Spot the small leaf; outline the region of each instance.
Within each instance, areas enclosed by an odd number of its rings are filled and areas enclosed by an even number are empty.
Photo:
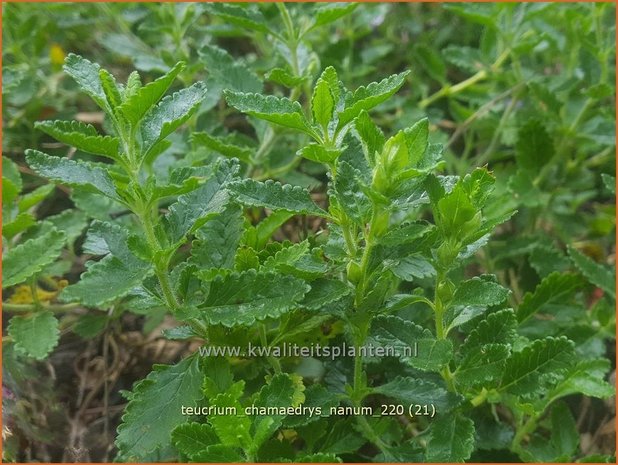
[[[351,289],[349,287],[339,280],[323,278],[311,282],[311,290],[306,294],[304,299],[301,303],[301,305],[309,310],[318,310],[329,304],[334,302],[351,293]]]
[[[579,446],[580,437],[576,423],[568,406],[563,402],[559,402],[554,405],[551,410],[551,442],[559,456],[565,456],[571,459],[577,451]]]
[[[99,69],[99,78],[105,94],[108,103],[111,108],[115,111],[118,106],[122,103],[122,97],[118,88],[115,78],[108,71],[104,69]]]
[[[531,120],[519,129],[518,138],[516,145],[516,161],[521,169],[533,172],[538,173],[541,168],[547,164],[554,154],[554,149],[553,142],[542,123],[537,120]]]
[[[229,143],[223,138],[212,136],[204,132],[194,132],[191,136],[192,143],[200,146],[204,146],[228,158],[237,158],[241,161],[248,164],[252,164],[252,157],[253,149],[246,147],[242,147]]]
[[[377,346],[386,346],[391,348],[400,355],[402,361],[416,368],[426,371],[438,371],[452,359],[452,343],[448,340],[439,340],[427,329],[395,316],[378,316],[373,320],[371,334],[371,338]],[[411,356],[404,354],[411,351]]]
[[[517,310],[517,317],[520,324],[533,315],[542,312],[545,305],[557,302],[564,302],[577,290],[581,287],[582,283],[580,278],[574,274],[565,274],[558,272],[554,272],[543,279],[537,286],[533,293],[529,292],[525,294]]]
[[[481,277],[477,277],[464,281],[457,286],[450,305],[455,306],[479,306],[486,307],[502,303],[509,295],[510,291],[499,284],[495,282],[484,279]]]
[[[443,413],[455,407],[458,403],[457,396],[449,392],[444,388],[428,380],[412,377],[398,377],[386,384],[373,388],[373,392],[386,396],[402,403],[429,404],[434,404],[437,411]]]
[[[427,118],[423,118],[408,129],[404,130],[405,138],[408,149],[409,162],[412,166],[417,167],[422,159],[428,147],[428,129],[429,123]]]
[[[462,462],[469,459],[474,448],[475,437],[474,439],[475,430],[473,421],[460,415],[450,415],[446,416],[441,416],[432,422],[431,429],[427,444],[427,462]]]
[[[355,122],[355,128],[362,142],[363,148],[366,154],[368,161],[374,165],[377,154],[382,152],[386,140],[382,131],[371,119],[369,115],[366,111],[362,111],[356,119]]]
[[[367,111],[385,101],[401,88],[409,71],[387,77],[378,83],[374,82],[366,86],[362,86],[355,90],[353,94],[346,98],[346,102],[345,109],[339,113],[339,118],[338,129],[340,129],[359,115],[363,109]]]
[[[202,82],[198,82],[190,86],[164,98],[153,108],[146,115],[142,123],[143,152],[146,154],[159,142],[167,137],[191,117],[198,108],[205,96],[206,92],[206,87]]]
[[[344,16],[349,14],[356,9],[359,3],[331,3],[324,5],[319,5],[314,12],[314,21],[308,30],[310,30],[333,22]]]
[[[8,334],[14,341],[16,351],[38,360],[44,359],[57,344],[59,337],[58,321],[51,311],[40,311],[30,315],[23,316],[19,315],[13,316],[10,320],[8,328]]]
[[[116,137],[99,135],[96,130],[92,125],[74,121],[41,121],[35,123],[35,127],[50,135],[59,141],[85,152],[102,155],[114,160],[119,160],[119,141]]]
[[[585,396],[594,397],[603,399],[615,395],[615,386],[610,385],[606,380],[607,374],[611,369],[611,365],[609,361],[605,359],[581,360],[574,366],[570,368],[568,372],[560,383],[552,389],[548,397],[556,399],[577,393],[581,393]]]
[[[389,265],[389,269],[400,279],[407,281],[414,281],[417,279],[421,279],[433,276],[435,276],[436,271],[431,263],[423,256],[419,253],[415,253],[403,258],[394,261],[394,265]]]
[[[193,422],[191,423],[185,423],[178,426],[172,431],[171,440],[173,445],[183,454],[193,461],[195,456],[212,445],[219,443],[218,438],[211,425]]]
[[[327,216],[327,213],[316,205],[311,199],[309,192],[300,187],[282,184],[271,180],[264,182],[256,181],[252,179],[246,179],[231,184],[230,189],[238,202],[247,206],[262,207],[268,208],[274,210],[284,210],[294,213],[318,216]]]
[[[187,419],[181,412],[181,406],[193,406],[203,397],[202,388],[204,377],[199,368],[199,358],[194,356],[185,359],[175,365],[155,365],[153,371],[144,379],[135,384],[120,425],[115,443],[119,451],[119,460],[136,462],[141,461],[150,453],[169,446],[172,430]]]
[[[288,88],[293,88],[298,86],[302,84],[307,80],[307,76],[294,76],[287,71],[281,68],[273,68],[266,74],[265,79],[272,82],[282,85]]]
[[[541,395],[549,382],[560,380],[573,362],[574,351],[573,342],[564,337],[557,338],[550,337],[543,339],[538,339],[518,352],[514,352],[507,361],[500,389],[505,390],[513,394],[523,396]]]
[[[613,176],[608,175],[604,173],[601,176],[604,184],[606,188],[612,195],[616,195],[616,178]]]
[[[311,100],[311,107],[314,121],[322,127],[326,129],[333,115],[335,104],[334,98],[329,86],[328,82],[320,77],[317,81],[315,85]]]
[[[207,12],[220,17],[229,23],[238,26],[242,29],[246,29],[258,32],[267,33],[271,32],[266,20],[259,10],[255,8],[243,8],[239,6],[225,3],[212,3],[204,5]]]
[[[100,66],[80,56],[71,53],[67,55],[63,69],[68,74],[74,79],[82,90],[87,94],[105,111],[109,110],[106,97],[99,75]]]
[[[119,197],[112,179],[106,171],[100,167],[92,165],[86,162],[51,156],[35,150],[28,149],[26,152],[26,159],[31,168],[40,175],[54,181],[58,181],[73,187],[76,186],[82,187],[90,191],[99,192],[116,201],[121,201]]]
[[[260,119],[265,120],[286,127],[298,130],[315,137],[315,132],[303,114],[302,108],[298,102],[293,102],[288,99],[283,97],[267,96],[260,94],[225,91],[224,94],[228,104],[240,111]]]
[[[264,272],[256,273],[253,269],[242,273],[234,273],[224,276],[217,276],[213,281],[209,282],[209,293],[203,304],[199,306],[202,316],[212,324],[221,324],[228,327],[237,326],[249,326],[264,319],[277,317],[297,307],[298,303],[309,290],[309,286],[302,280],[291,276],[280,275],[272,272]],[[271,283],[278,283],[274,287]]]
[[[32,276],[41,271],[48,265],[54,262],[59,256],[66,240],[65,234],[59,231],[53,229],[39,237],[28,240],[7,251],[3,256],[2,265],[3,271],[2,288],[12,286],[23,282]]]
[[[572,247],[568,247],[569,254],[575,265],[586,278],[593,284],[606,292],[616,301],[616,278],[614,269],[602,265],[595,262]]]
[[[327,149],[322,145],[312,143],[307,145],[298,151],[297,155],[301,156],[306,159],[320,163],[331,164],[338,158],[341,153],[340,149]]]

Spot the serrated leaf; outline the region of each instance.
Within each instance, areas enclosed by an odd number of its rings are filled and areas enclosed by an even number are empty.
[[[193,244],[191,251],[192,256],[191,261],[199,265],[201,269],[220,268],[232,269],[234,265],[236,252],[240,243],[240,240],[244,231],[244,218],[242,210],[239,206],[232,204],[228,204],[228,206],[219,214],[209,220],[200,228],[196,230],[196,235],[197,239]]]
[[[223,138],[212,136],[204,132],[199,132],[195,133],[192,133],[191,138],[193,143],[199,146],[204,146],[224,156],[231,158],[235,157],[246,163],[251,163],[253,150],[247,147],[243,147],[229,143]]]
[[[49,195],[54,191],[55,186],[52,184],[47,184],[38,187],[32,191],[26,194],[22,195],[18,202],[18,209],[21,213],[29,209],[43,201]]]
[[[442,416],[432,422],[430,435],[427,444],[427,462],[463,462],[469,458],[474,448],[474,436],[475,430],[473,421],[460,415],[451,415],[447,416]]]
[[[23,282],[32,276],[41,271],[48,265],[54,262],[59,256],[66,240],[66,234],[53,229],[39,237],[28,240],[7,251],[3,254],[2,267],[3,272],[2,283],[2,288],[12,286]]]
[[[16,351],[38,360],[44,359],[57,344],[59,337],[58,321],[51,311],[39,311],[30,315],[16,315],[11,318],[8,327],[8,334],[14,341]]]
[[[372,392],[380,394],[406,404],[433,404],[438,412],[445,413],[458,405],[458,397],[454,394],[448,392],[445,388],[425,379],[398,376],[393,380],[387,383],[372,389]]]
[[[239,463],[247,459],[239,453],[236,449],[222,444],[216,444],[208,447],[193,456],[193,460],[197,463]]]
[[[241,92],[261,92],[263,87],[262,82],[253,70],[221,48],[211,45],[206,45],[197,52],[204,61],[209,75],[207,83],[216,85],[217,87]]]
[[[35,150],[28,149],[26,152],[26,160],[32,169],[40,175],[45,177],[51,180],[61,182],[72,187],[77,186],[90,191],[99,192],[112,199],[117,201],[121,200],[117,193],[112,179],[107,172],[100,167],[92,165],[86,162],[51,156]]]
[[[100,66],[80,56],[70,53],[66,57],[63,69],[68,74],[74,79],[82,90],[87,94],[105,111],[109,110],[106,97],[99,75]]]
[[[586,396],[600,398],[607,398],[615,395],[615,386],[610,385],[605,379],[611,368],[609,360],[603,359],[581,360],[574,366],[570,368],[562,381],[550,391],[547,398],[558,399],[576,393],[580,393]]]
[[[8,157],[2,156],[2,177],[10,181],[15,187],[17,193],[21,192],[22,188],[22,180],[18,165]],[[3,197],[3,204],[5,201]]]
[[[336,167],[338,171],[334,183],[334,192],[338,201],[339,206],[353,219],[360,225],[364,225],[368,220],[371,213],[371,201],[363,191],[362,185],[364,185],[361,171],[357,169],[347,162],[340,160]]]
[[[185,423],[178,426],[172,431],[171,441],[175,448],[190,459],[193,460],[196,455],[210,446],[219,443],[217,436],[211,425],[193,422],[191,423]]]
[[[385,101],[401,88],[409,71],[406,71],[402,73],[389,76],[378,83],[374,82],[366,86],[362,86],[355,90],[353,94],[346,98],[346,102],[345,109],[339,113],[339,119],[338,128],[340,129],[360,114],[363,109],[367,111]]]
[[[35,127],[41,130],[61,142],[74,147],[82,151],[95,154],[102,155],[114,160],[119,160],[119,140],[111,136],[100,136],[92,125],[76,121],[41,121],[35,123]]]
[[[578,448],[580,439],[578,429],[572,414],[567,404],[561,402],[554,404],[551,410],[551,443],[559,456],[565,456],[571,458],[576,452]]]
[[[111,108],[115,111],[118,106],[122,103],[122,97],[119,90],[115,79],[112,74],[108,71],[104,69],[99,69],[99,78],[108,103]]]
[[[28,229],[36,224],[36,220],[34,216],[29,213],[20,213],[10,221],[3,218],[2,231],[2,236],[8,239],[12,239],[16,235]]]
[[[461,361],[455,373],[456,382],[461,385],[468,387],[483,385],[488,382],[500,379],[503,373],[506,361],[510,354],[510,349],[508,345],[504,344],[487,344],[467,352]]]
[[[513,344],[517,335],[517,321],[513,309],[505,309],[490,314],[484,319],[478,323],[465,340],[461,348],[462,353],[467,353],[475,351],[484,345],[489,344]]]
[[[362,143],[363,149],[369,162],[374,165],[377,154],[382,152],[386,139],[381,129],[375,124],[366,111],[362,111],[356,119],[355,122],[355,127]]]
[[[234,273],[224,276],[218,276],[209,283],[209,293],[203,304],[199,306],[202,316],[212,324],[221,324],[228,327],[251,325],[258,321],[279,316],[295,308],[303,297],[308,292],[309,287],[303,280],[290,276],[281,275],[271,272],[263,272],[257,273],[254,269],[240,273]],[[271,283],[278,283],[274,287]]]
[[[210,405],[222,408],[229,407],[235,409],[238,414],[234,416],[224,415],[215,415],[210,417],[210,422],[213,426],[222,444],[226,446],[243,448],[248,447],[251,443],[250,431],[251,421],[249,417],[245,415],[239,400],[244,389],[244,381],[238,381],[228,388],[226,392],[221,393],[210,399]]]
[[[419,279],[435,276],[436,271],[431,263],[420,253],[416,253],[393,261],[395,262],[387,267],[400,279],[407,281],[414,281],[418,278]]]
[[[507,361],[501,383],[500,389],[516,395],[526,396],[542,394],[548,382],[559,380],[572,363],[574,354],[573,343],[564,337],[558,338],[548,337],[548,338],[536,340],[518,352],[514,352]]]
[[[124,461],[141,461],[149,453],[169,446],[172,430],[187,419],[180,410],[183,405],[195,405],[203,396],[202,391],[203,375],[199,368],[199,358],[194,356],[185,359],[175,365],[155,365],[152,372],[143,380],[136,383],[130,396],[130,401],[125,410],[115,443],[119,451],[119,457]]]
[[[171,205],[163,223],[173,244],[182,240],[186,234],[194,231],[200,227],[210,218],[216,214],[224,211],[229,200],[228,187],[230,182],[234,180],[238,171],[238,163],[233,160],[221,160],[214,173],[206,182],[196,189],[186,194],[179,196],[176,202]]]
[[[296,87],[300,85],[307,80],[307,76],[295,76],[291,74],[287,71],[281,68],[273,68],[265,75],[265,79],[272,82],[282,85],[288,88],[292,88]]]
[[[316,134],[302,112],[302,108],[298,102],[293,102],[286,98],[273,96],[271,95],[267,96],[255,93],[247,93],[228,91],[224,91],[225,98],[229,105],[246,114],[286,127],[299,130],[313,136]]]
[[[499,304],[505,300],[510,291],[499,284],[479,277],[476,277],[469,280],[464,281],[459,284],[456,289],[450,304],[454,306],[483,306],[485,307]]]
[[[328,433],[321,441],[320,448],[322,453],[337,454],[342,454],[356,452],[366,441],[354,428],[352,425],[352,419],[342,419],[339,421],[334,423],[334,425]]]
[[[235,5],[223,3],[214,3],[210,4],[205,4],[205,9],[212,14],[220,17],[231,24],[254,31],[266,33],[270,33],[271,31],[264,17],[259,10],[252,8],[245,8]]]
[[[256,401],[254,405],[258,407],[296,407],[303,403],[305,399],[304,392],[305,387],[300,376],[283,373],[279,373],[274,376],[269,383],[261,388]],[[280,427],[285,416],[283,415],[271,415],[267,416],[257,415],[253,421],[253,426],[255,447],[259,447],[265,441]]]
[[[607,267],[595,262],[572,247],[568,247],[568,251],[570,256],[578,270],[593,284],[599,287],[610,295],[616,301],[616,278],[614,269]]]
[[[316,8],[314,12],[314,21],[309,30],[328,24],[352,12],[358,5],[358,3],[348,3],[342,2],[340,3],[330,3],[325,5],[321,5]]]
[[[414,167],[417,167],[421,161],[428,147],[428,134],[429,122],[427,118],[424,118],[419,121],[409,128],[404,130],[406,144],[408,149],[409,164]]]
[[[318,216],[327,216],[327,213],[316,205],[311,199],[309,192],[301,187],[282,184],[271,180],[264,182],[256,181],[252,179],[246,179],[231,184],[230,189],[237,201],[247,206],[259,207],[263,207],[275,210],[282,210],[294,213]]]
[[[328,82],[320,77],[315,84],[311,100],[311,108],[314,120],[318,124],[325,129],[332,118],[336,102],[334,101],[334,97],[330,89]]]
[[[331,303],[334,302],[351,293],[351,289],[340,280],[323,278],[315,280],[311,284],[311,289],[300,304],[309,310],[318,310]]]
[[[554,154],[554,148],[552,140],[542,123],[537,120],[530,120],[518,130],[518,139],[516,145],[516,160],[518,165],[521,169],[537,173],[543,166],[547,164]]]
[[[373,320],[371,329],[370,338],[375,342],[374,346],[386,346],[391,348],[400,355],[402,361],[418,369],[426,371],[438,371],[450,361],[452,356],[452,343],[448,340],[439,340],[427,329],[395,316],[378,316]],[[411,356],[405,354],[410,351]]]
[[[554,272],[543,279],[533,292],[529,292],[525,294],[517,310],[517,317],[520,324],[533,315],[542,311],[545,305],[557,302],[564,302],[577,290],[582,286],[581,280],[577,275],[571,274],[565,274],[558,272]]]
[[[206,88],[203,82],[198,82],[189,87],[167,96],[160,101],[155,107],[150,110],[144,118],[141,127],[141,131],[143,143],[143,151],[145,155],[159,142],[167,137],[191,117],[193,113],[197,110],[206,93]]]
[[[177,76],[185,67],[185,62],[178,62],[169,72],[153,81],[132,91],[123,103],[119,107],[119,112],[127,119],[129,123],[135,126],[148,112],[163,96]]]

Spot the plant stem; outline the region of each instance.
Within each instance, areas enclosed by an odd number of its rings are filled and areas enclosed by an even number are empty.
[[[47,305],[41,304],[38,306],[34,304],[15,304],[4,302],[2,304],[2,310],[4,311],[18,313],[25,313],[35,311],[38,309],[42,309],[60,313],[69,312],[74,309],[82,307],[82,304],[77,303],[61,304],[53,304]]]
[[[259,324],[259,335],[261,343],[264,348],[269,347],[267,337],[265,324]],[[267,359],[277,374],[282,372],[280,364],[276,357],[271,356],[267,356]]]

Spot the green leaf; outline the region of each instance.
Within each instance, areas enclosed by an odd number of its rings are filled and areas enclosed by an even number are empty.
[[[507,361],[500,389],[516,395],[524,396],[541,395],[545,389],[547,384],[561,379],[573,361],[574,353],[573,342],[563,337],[558,338],[548,337],[548,338],[536,340],[518,352],[514,352]]]
[[[26,194],[22,195],[18,202],[18,208],[20,212],[24,212],[29,209],[38,204],[54,191],[54,184],[45,184],[45,185],[38,187],[32,191]]]
[[[324,278],[321,278],[311,282],[311,289],[305,296],[301,304],[305,308],[309,310],[319,310],[327,305],[332,303],[351,293],[351,289],[345,284],[342,281]]]
[[[240,243],[240,240],[244,231],[244,218],[242,210],[239,206],[229,203],[223,212],[210,219],[200,228],[196,230],[196,235],[197,239],[193,244],[191,251],[192,256],[191,261],[199,265],[201,269],[232,269],[234,265],[236,252]]]
[[[386,384],[373,388],[372,392],[383,395],[405,404],[412,402],[415,404],[434,404],[437,411],[443,413],[451,409],[457,405],[457,396],[448,392],[445,388],[427,380],[414,377],[403,377],[399,376]]]
[[[193,143],[199,146],[204,146],[226,157],[232,158],[236,157],[243,162],[248,164],[252,163],[252,155],[253,151],[251,148],[238,146],[234,144],[229,143],[223,138],[212,136],[204,132],[198,132],[196,133],[192,133],[191,138]]]
[[[22,188],[22,180],[18,165],[9,158],[2,156],[2,177],[10,181],[15,187],[17,193],[21,192]],[[5,203],[4,197],[2,202]]]
[[[615,386],[610,385],[605,379],[608,373],[611,369],[611,364],[607,359],[582,360],[571,368],[562,381],[552,389],[547,398],[557,399],[573,394],[580,393],[586,396],[604,399],[615,395]]]
[[[14,341],[16,351],[30,357],[40,360],[45,358],[57,344],[59,337],[59,332],[58,321],[51,311],[40,311],[30,315],[15,315],[10,320],[8,328],[8,334]]]
[[[509,295],[510,291],[499,284],[495,282],[484,279],[481,277],[477,277],[461,282],[457,287],[450,303],[453,306],[479,306],[486,307],[502,303]]]
[[[193,191],[178,197],[177,201],[170,206],[164,220],[164,226],[172,242],[176,243],[184,238],[186,234],[193,232],[204,224],[210,218],[216,214],[224,211],[229,200],[228,186],[235,178],[239,168],[237,162],[233,160],[221,160],[217,166],[212,176],[202,185]]]
[[[222,444],[216,444],[208,447],[205,450],[201,451],[193,456],[193,460],[197,463],[240,463],[247,459],[239,453],[236,449]]]
[[[431,263],[420,253],[415,253],[403,258],[394,260],[393,259],[393,264],[388,266],[391,271],[400,279],[407,281],[413,281],[433,276],[435,276],[436,271]]]
[[[574,274],[565,274],[558,272],[554,272],[543,279],[533,292],[529,292],[525,294],[517,311],[517,317],[520,324],[533,315],[542,312],[544,306],[550,304],[558,302],[564,302],[577,290],[581,287],[582,283],[580,278]]]
[[[247,66],[231,55],[224,49],[211,45],[206,45],[199,50],[200,57],[204,60],[209,76],[207,82],[210,86],[242,92],[261,92],[263,88],[262,80]]]
[[[322,453],[335,454],[341,454],[355,452],[367,441],[354,429],[352,419],[340,419],[340,421],[336,422],[325,438],[321,439],[320,449]]]
[[[432,422],[431,429],[427,444],[427,462],[462,462],[469,459],[474,448],[475,436],[474,438],[475,430],[473,421],[460,415],[450,415],[446,416],[441,416]]]
[[[358,5],[358,3],[347,3],[344,2],[340,3],[332,3],[318,6],[314,11],[313,18],[314,16],[314,21],[308,30],[310,30],[331,23],[352,12]]]
[[[210,400],[210,405],[222,408],[230,407],[236,410],[237,415],[233,416],[227,415],[213,415],[209,419],[223,445],[233,447],[238,447],[245,448],[250,446],[251,442],[250,432],[251,420],[245,415],[238,399],[240,398],[244,389],[244,381],[240,381],[229,387],[226,392],[218,394]]]
[[[334,101],[334,97],[330,89],[329,83],[324,79],[321,76],[317,81],[314,88],[311,100],[311,108],[314,120],[318,124],[323,128],[327,127],[333,115],[336,102]]]
[[[41,121],[35,123],[35,127],[41,130],[61,142],[74,147],[82,151],[99,155],[102,155],[114,160],[119,160],[119,140],[111,136],[100,136],[92,125],[74,121]]]
[[[309,286],[304,281],[291,276],[280,275],[272,272],[263,272],[257,273],[254,269],[240,273],[234,273],[224,276],[218,276],[209,283],[209,291],[208,296],[200,307],[202,316],[212,324],[221,324],[228,327],[237,326],[249,326],[258,321],[279,316],[297,307],[298,303],[309,290]]]
[[[265,96],[263,94],[235,92],[227,90],[224,93],[227,103],[231,106],[242,112],[263,120],[286,127],[298,130],[314,137],[316,134],[304,115],[300,104],[283,97]]]
[[[297,186],[286,185],[270,180],[264,182],[256,181],[252,179],[246,179],[231,184],[230,189],[238,202],[247,206],[268,208],[274,210],[283,210],[294,213],[318,216],[327,216],[327,213],[316,205],[311,199],[310,193],[306,190]]]
[[[305,146],[297,152],[297,155],[301,156],[306,159],[320,163],[331,164],[338,158],[341,153],[340,149],[328,149],[321,145],[312,143]]]
[[[34,216],[29,213],[20,213],[10,221],[4,219],[2,226],[2,236],[8,239],[12,239],[16,235],[28,229],[36,224],[36,220]]]
[[[182,405],[193,406],[203,398],[202,385],[204,377],[199,368],[199,358],[194,356],[185,359],[175,365],[155,365],[152,372],[144,379],[135,384],[120,425],[115,443],[119,451],[119,460],[133,462],[142,461],[149,453],[170,446],[171,434],[175,427],[187,420],[181,410]]]
[[[579,445],[579,434],[578,429],[572,414],[567,405],[563,401],[552,406],[551,415],[551,443],[555,449],[559,456],[564,456],[571,459],[578,449]]]
[[[122,103],[122,97],[119,90],[115,79],[111,73],[104,69],[99,69],[99,78],[106,97],[106,99],[110,107],[115,111],[118,106]]]
[[[68,74],[74,79],[82,90],[94,100],[97,105],[105,111],[109,111],[109,107],[107,103],[107,99],[99,75],[100,66],[80,56],[70,53],[66,57],[63,69]]]
[[[59,257],[66,240],[65,234],[53,229],[39,237],[28,240],[7,251],[3,254],[2,267],[3,271],[2,288],[19,284],[42,270],[48,265],[54,262]]]
[[[100,167],[92,165],[86,162],[51,156],[35,150],[28,149],[26,152],[26,160],[32,169],[38,174],[51,180],[61,182],[72,187],[78,186],[90,191],[99,192],[113,200],[120,201],[120,198],[117,193],[112,179],[108,173]]]
[[[402,361],[418,369],[425,371],[438,371],[450,361],[452,356],[452,343],[448,340],[439,340],[427,329],[395,316],[378,316],[373,320],[370,334],[375,346],[382,346],[389,347],[399,354]],[[405,354],[411,350],[411,356]]]
[[[269,383],[261,388],[256,401],[254,405],[258,407],[296,407],[303,403],[305,399],[304,392],[305,387],[300,376],[283,373],[279,373],[274,376]],[[255,447],[258,447],[271,436],[280,427],[285,416],[283,415],[271,415],[267,416],[257,415],[254,419],[253,427]]]
[[[254,248],[258,250],[262,249],[270,239],[275,232],[289,219],[293,216],[293,213],[288,211],[280,210],[272,213],[255,226],[255,237],[256,243]]]
[[[340,463],[343,461],[334,454],[315,453],[315,454],[306,455],[298,458],[295,460],[299,463]]]
[[[374,166],[377,155],[382,152],[386,139],[381,129],[375,124],[366,111],[362,111],[355,120],[355,127],[360,139],[367,158],[370,163]]]
[[[614,269],[595,262],[591,259],[578,251],[574,247],[569,247],[568,250],[570,256],[578,270],[593,284],[608,293],[615,302],[616,299],[616,278]]]
[[[145,85],[140,87],[129,95],[123,103],[119,107],[120,113],[126,118],[128,122],[134,126],[143,118],[162,97],[179,74],[184,69],[186,64],[183,62],[178,62],[169,72],[155,80]]]
[[[477,351],[483,346],[489,344],[513,344],[517,336],[517,321],[513,309],[505,309],[490,314],[484,319],[478,323],[465,340],[461,348],[462,353],[471,353]]]
[[[210,446],[219,443],[217,436],[211,425],[193,422],[181,424],[172,430],[171,441],[175,448],[188,457],[193,460],[196,455]]]
[[[339,118],[338,129],[340,129],[359,115],[364,110],[368,111],[379,104],[385,101],[401,88],[409,71],[406,71],[402,73],[389,76],[378,83],[374,82],[366,86],[362,86],[355,90],[353,94],[346,96],[346,100],[345,109],[339,113]]]
[[[423,118],[411,127],[404,130],[406,144],[408,149],[409,164],[415,167],[417,167],[421,161],[428,147],[429,123],[428,118]]]
[[[516,161],[521,169],[535,173],[538,173],[540,169],[548,163],[554,154],[554,150],[553,141],[542,123],[538,120],[530,120],[518,130],[518,139],[516,145]]]
[[[149,111],[143,120],[141,130],[143,145],[143,151],[145,155],[159,142],[167,137],[191,117],[198,108],[205,96],[206,92],[206,88],[203,82],[198,82],[190,86],[164,98],[153,108]]]
[[[300,85],[307,80],[307,76],[295,76],[291,74],[287,71],[281,68],[273,68],[265,75],[265,79],[272,82],[282,85],[288,88],[292,88],[296,87]]]
[[[372,205],[370,200],[363,191],[363,187],[364,183],[361,171],[354,167],[346,161],[340,160],[337,166],[337,175],[334,181],[334,189],[337,201],[342,210],[360,225],[365,225],[368,221],[371,214],[371,209]]]
[[[250,8],[224,3],[211,3],[203,5],[206,11],[223,19],[228,23],[238,26],[242,29],[247,29],[253,31],[265,33],[271,33],[266,20],[259,10],[255,8]]]
[[[504,344],[486,344],[481,347],[471,351],[467,351],[456,371],[454,376],[458,384],[468,387],[483,385],[488,382],[494,380],[499,380],[503,373],[506,361],[510,354],[510,349],[508,345]]]
[[[105,328],[110,319],[106,313],[87,313],[80,316],[72,329],[76,334],[83,338],[88,340],[93,338],[100,334]]]

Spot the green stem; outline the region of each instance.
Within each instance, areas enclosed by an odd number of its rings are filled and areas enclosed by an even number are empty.
[[[267,337],[265,324],[259,324],[259,335],[261,343],[264,348],[269,347]],[[277,374],[282,372],[280,364],[276,357],[271,356],[267,356],[267,359]]]
[[[83,305],[78,303],[60,304],[51,304],[47,305],[41,304],[39,306],[32,304],[15,304],[4,302],[2,304],[2,310],[5,311],[17,313],[24,313],[31,312],[35,311],[39,309],[48,310],[55,312],[61,313],[65,312],[69,312],[77,308],[83,307]]]

